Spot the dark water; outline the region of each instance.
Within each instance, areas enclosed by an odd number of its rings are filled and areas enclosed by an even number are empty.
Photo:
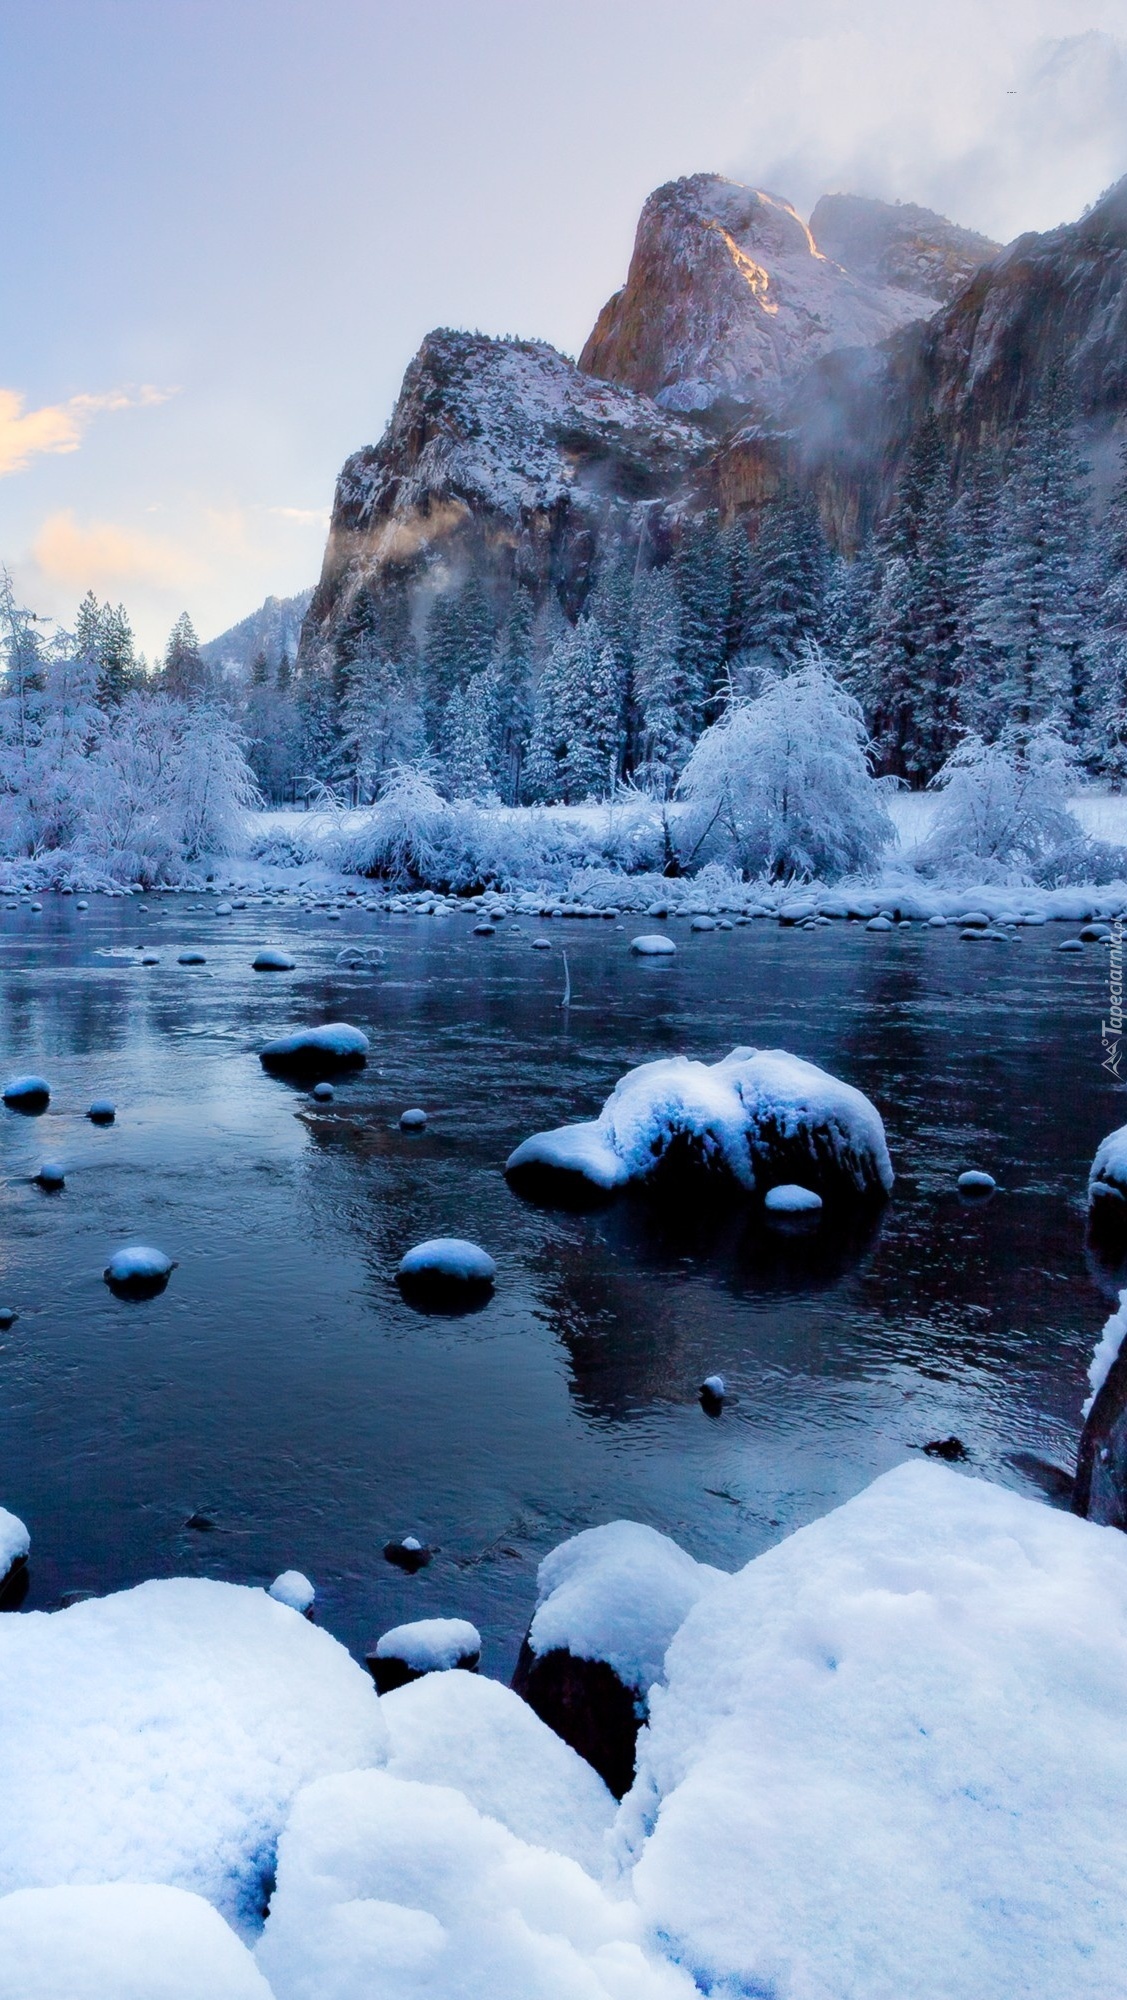
[[[1058,955],[1061,925],[1025,931],[1013,946],[963,945],[955,932],[781,931],[768,924],[697,936],[675,921],[676,960],[636,961],[612,923],[507,924],[480,940],[465,917],[306,916],[255,907],[222,919],[182,898],[129,903],[46,898],[43,912],[0,915],[0,1044],[4,1073],[42,1069],[54,1090],[44,1118],[2,1112],[0,1295],[21,1317],[0,1339],[0,1500],[28,1521],[34,1542],[27,1609],[173,1572],[260,1582],[293,1565],[315,1579],[320,1620],[355,1650],[404,1616],[463,1614],[483,1628],[488,1671],[507,1675],[533,1599],[535,1564],[545,1549],[578,1528],[622,1514],[654,1523],[702,1558],[733,1568],[935,1438],[958,1434],[977,1472],[1036,1493],[1025,1455],[1072,1468],[1089,1355],[1108,1308],[1085,1261],[1082,1190],[1095,1144],[1127,1114],[1100,1060],[1106,955]],[[593,1114],[623,1069],[668,1051],[714,1059],[739,1041],[788,1047],[862,1087],[882,1109],[899,1180],[875,1241],[780,1241],[735,1216],[680,1220],[628,1201],[594,1217],[548,1214],[522,1204],[500,1174],[508,1150],[533,1129]],[[501,1267],[494,1301],[462,1319],[423,1318],[400,1299],[392,1278],[402,1250],[430,1234],[465,1234],[489,1248]],[[339,1017],[371,1034],[372,1060],[324,1113],[257,1063],[261,1042],[290,1027]],[[116,1301],[100,1279],[110,1251],[129,1240],[152,1241],[180,1260],[166,1295],[144,1305]],[[432,1567],[409,1579],[383,1561],[384,1540],[407,1531],[437,1546]],[[993,1171],[1003,1188],[985,1208],[961,1203],[954,1177],[971,1164]],[[726,1375],[732,1397],[718,1421],[698,1406],[696,1384],[712,1370]],[[249,959],[267,941],[293,949],[296,974],[253,975]],[[342,946],[372,938],[386,949],[377,972],[338,966]],[[46,1158],[67,1164],[67,1191],[50,1197],[28,1179]],[[116,1126],[95,1130],[82,1113],[102,1093],[118,1102]],[[98,953],[143,942],[161,951],[155,968]],[[401,1135],[397,1114],[415,1103],[431,1113],[424,1136]],[[574,1004],[561,1013],[561,945],[569,955]],[[174,964],[188,944],[207,952],[203,968]],[[530,936],[547,927],[556,949],[531,952]],[[215,1520],[208,1534],[184,1526],[195,1511]]]

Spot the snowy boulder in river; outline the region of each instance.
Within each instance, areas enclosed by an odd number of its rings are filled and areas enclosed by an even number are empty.
[[[177,963],[183,966],[193,966],[206,964],[206,955],[198,950],[188,950],[178,955]]]
[[[0,1899],[0,2000],[128,2000],[268,2000],[274,1997],[250,1950],[203,1896],[151,1882],[117,1882],[23,1889]]]
[[[0,1618],[0,1768],[4,1773],[4,1809],[0,1817],[0,1892],[66,1883],[155,1881],[204,1895],[236,1928],[250,1934],[260,1922],[272,1874],[275,1844],[298,1789],[321,1776],[382,1760],[388,1738],[369,1677],[334,1638],[255,1588],[197,1579],[156,1580],[61,1611]]]
[[[40,1166],[34,1178],[40,1187],[49,1192],[59,1192],[65,1187],[66,1175],[64,1166],[60,1162],[44,1161]]]
[[[674,1178],[687,1185],[725,1180],[749,1193],[788,1177],[823,1197],[878,1196],[890,1192],[894,1180],[882,1122],[874,1106],[860,1091],[788,1052],[740,1047],[712,1066],[683,1056],[643,1063],[620,1079],[597,1119],[534,1135],[510,1154],[505,1171],[514,1188],[535,1198],[570,1201],[578,1190],[607,1194],[632,1182],[645,1184]]]
[[[421,1107],[415,1107],[404,1110],[401,1114],[398,1122],[401,1130],[408,1132],[418,1132],[425,1129],[428,1121],[426,1112]]]
[[[635,955],[653,957],[674,955],[677,950],[676,942],[670,937],[662,934],[646,934],[635,937],[631,942],[630,949]]]
[[[646,1715],[649,1690],[662,1678],[665,1649],[692,1606],[722,1579],[723,1573],[696,1561],[667,1537],[640,1523],[617,1521],[579,1533],[550,1552],[539,1566],[537,1606],[521,1649],[512,1684],[546,1724],[595,1768],[615,1796],[621,1798],[633,1780],[637,1732]]]
[[[476,1628],[467,1620],[452,1618],[430,1618],[399,1625],[384,1633],[366,1656],[366,1663],[381,1696],[430,1674],[456,1670],[476,1672],[480,1663],[481,1637]]]
[[[440,1238],[427,1240],[408,1251],[401,1260],[397,1270],[397,1281],[404,1297],[413,1303],[459,1308],[465,1305],[484,1302],[492,1293],[497,1267],[492,1257],[478,1246],[463,1239]]]
[[[50,1087],[45,1079],[36,1075],[26,1075],[11,1079],[3,1088],[3,1102],[10,1108],[28,1115],[36,1115],[46,1110],[50,1097]]]
[[[0,1507],[0,1595],[15,1574],[25,1568],[30,1549],[30,1534],[23,1521],[5,1508]]]
[[[117,1296],[136,1299],[153,1298],[163,1292],[177,1262],[151,1246],[131,1245],[118,1249],[104,1270],[104,1281]]]
[[[823,1207],[822,1198],[812,1190],[793,1183],[784,1183],[770,1188],[765,1197],[764,1208],[771,1214],[781,1216],[806,1216],[818,1213]]]
[[[295,969],[296,962],[293,957],[280,949],[272,948],[264,948],[257,953],[252,963],[252,969],[259,971],[289,971]]]
[[[115,1122],[116,1114],[116,1107],[112,1100],[106,1099],[96,1099],[89,1105],[86,1116],[89,1121],[97,1125],[110,1125]]]
[[[268,1043],[260,1053],[260,1061],[266,1069],[282,1074],[322,1075],[365,1065],[370,1044],[367,1035],[353,1026],[342,1023],[330,1023],[319,1027],[297,1031]]]
[[[1103,1140],[1098,1148],[1090,1170],[1088,1185],[1088,1207],[1093,1223],[1101,1226],[1111,1233],[1127,1235],[1127,1124],[1116,1129]]]
[[[1084,1425],[1079,1446],[1072,1504],[1074,1511],[1099,1524],[1127,1531],[1127,1353],[1123,1344],[1127,1328],[1127,1290],[1120,1291],[1118,1307],[1105,1324],[1089,1368],[1090,1394],[1083,1409]]]
[[[308,1618],[312,1618],[316,1593],[313,1585],[304,1574],[295,1570],[288,1570],[276,1577],[270,1586],[267,1594],[276,1601],[284,1604]]]

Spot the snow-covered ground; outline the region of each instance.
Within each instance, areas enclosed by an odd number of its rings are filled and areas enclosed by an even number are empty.
[[[699,1992],[770,2000],[1087,2000],[1121,1990],[1127,1931],[1127,1537],[978,1480],[917,1460],[729,1576],[700,1567],[648,1530],[622,1524],[577,1537],[546,1561],[538,1618],[544,1643],[575,1643],[651,1681],[634,1785],[617,1810],[599,1778],[509,1690],[462,1671],[440,1672],[384,1698],[332,1639],[262,1591],[194,1580],[157,1583],[58,1612],[0,1619],[0,2000],[180,2000],[205,1991],[221,2000],[422,2000],[690,2000]],[[652,1604],[621,1566],[640,1536],[659,1544]],[[254,1912],[269,1883],[278,1867],[264,1928]]]

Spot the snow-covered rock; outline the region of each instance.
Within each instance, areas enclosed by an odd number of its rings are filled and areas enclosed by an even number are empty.
[[[360,1067],[365,1064],[370,1045],[368,1036],[356,1027],[343,1023],[328,1023],[314,1028],[299,1030],[271,1041],[260,1051],[260,1062],[268,1069],[280,1072],[303,1073]]]
[[[493,1258],[479,1246],[463,1239],[437,1238],[416,1245],[403,1256],[397,1269],[397,1280],[405,1293],[444,1295],[463,1292],[470,1294],[491,1290],[496,1277],[497,1267]]]
[[[307,1617],[312,1615],[316,1594],[314,1586],[304,1574],[295,1570],[288,1570],[278,1575],[269,1587],[268,1596]]]
[[[932,315],[935,302],[907,291],[856,277],[819,252],[808,228],[787,201],[714,174],[701,173],[663,185],[643,205],[626,285],[603,308],[579,361],[583,370],[651,396],[663,407],[692,414],[726,403],[741,403],[794,377],[832,348],[869,347],[909,322]]]
[[[261,948],[252,962],[252,969],[259,971],[288,971],[294,969],[296,962],[292,956],[279,948]]]
[[[244,1930],[258,1921],[278,1834],[295,1791],[318,1775],[373,1763],[385,1755],[386,1733],[369,1677],[335,1640],[258,1589],[194,1579],[158,1580],[61,1611],[0,1618],[0,1766],[4,1804],[0,1819],[0,1891],[82,1882],[157,1882],[196,1891]]]
[[[110,1288],[125,1296],[150,1297],[164,1290],[177,1262],[155,1247],[135,1244],[124,1246],[114,1253],[104,1271],[104,1278]]]
[[[35,1177],[39,1185],[48,1192],[59,1192],[65,1187],[66,1179],[65,1167],[58,1161],[45,1161],[40,1164]]]
[[[888,1193],[894,1181],[882,1121],[863,1093],[789,1052],[739,1048],[713,1066],[679,1056],[643,1064],[621,1078],[596,1120],[534,1135],[511,1153],[505,1169],[515,1185],[543,1191],[572,1177],[605,1191],[650,1178],[660,1166],[699,1172],[721,1171],[748,1191],[788,1170],[821,1195]]]
[[[381,1708],[391,1739],[386,1769],[394,1776],[456,1787],[482,1813],[501,1822],[519,1838],[571,1857],[597,1878],[604,1871],[606,1837],[616,1813],[613,1797],[592,1767],[542,1722],[525,1701],[508,1688],[480,1674],[432,1672],[382,1699]]]
[[[849,1504],[797,1533],[715,1587],[689,1614],[666,1653],[667,1686],[654,1690],[638,1749],[639,1777],[620,1814],[619,1837],[649,1929],[707,1992],[867,1999],[910,1992],[921,2000],[1062,2000],[1117,1988],[1127,1950],[1127,1912],[1116,1889],[1127,1862],[1127,1537],[927,1462],[889,1472]]]
[[[193,966],[206,964],[206,954],[196,950],[189,950],[178,954],[177,963],[183,966]]]
[[[995,1192],[997,1185],[995,1178],[984,1170],[970,1169],[958,1174],[957,1185],[962,1193],[979,1197]]]
[[[1120,1530],[1127,1529],[1127,1352],[1123,1349],[1127,1327],[1127,1290],[1122,1290],[1117,1308],[1106,1321],[1089,1368],[1090,1393],[1083,1406],[1084,1424],[1078,1451],[1072,1509],[1090,1520]]]
[[[812,1190],[793,1183],[785,1183],[770,1188],[765,1195],[764,1206],[769,1213],[780,1215],[807,1215],[819,1212],[823,1205],[821,1197]]]
[[[640,956],[668,956],[676,953],[677,947],[673,939],[663,934],[644,934],[636,937],[631,941],[630,951]]]
[[[634,1904],[608,1896],[574,1860],[517,1838],[499,1819],[484,1815],[461,1791],[369,1770],[320,1781],[299,1795],[279,1846],[277,1885],[256,1959],[278,2000],[416,2000],[427,1994],[455,2000],[696,2000],[692,1981],[644,1944]]]
[[[1090,1170],[1088,1185],[1088,1204],[1090,1210],[1100,1209],[1105,1211],[1104,1220],[1111,1222],[1118,1218],[1122,1229],[1127,1234],[1127,1124],[1108,1134],[1098,1148]]]
[[[0,2000],[272,2000],[271,1990],[248,1949],[206,1900],[185,1890],[151,1884],[115,1883],[24,1889],[0,1898]]]
[[[399,1122],[400,1129],[411,1132],[421,1131],[425,1129],[428,1121],[426,1112],[422,1108],[415,1107],[404,1110],[400,1115]]]
[[[722,1573],[697,1562],[669,1538],[642,1524],[619,1520],[578,1534],[550,1552],[539,1565],[537,1605],[517,1665],[512,1685],[542,1719],[596,1769],[617,1797],[627,1789],[633,1774],[635,1740],[651,1686],[661,1677],[666,1647],[689,1610]]]
[[[116,1107],[113,1101],[107,1098],[94,1099],[88,1108],[86,1115],[89,1121],[98,1125],[109,1125],[115,1123],[116,1113]]]
[[[10,1079],[3,1089],[3,1102],[10,1108],[29,1114],[36,1114],[46,1109],[50,1099],[50,1088],[46,1079],[34,1074],[29,1074]]]
[[[25,1524],[13,1513],[0,1506],[0,1588],[8,1580],[16,1569],[24,1567],[30,1550],[30,1534]]]
[[[412,1621],[392,1628],[381,1636],[366,1657],[366,1662],[381,1696],[427,1675],[454,1670],[476,1672],[481,1655],[481,1635],[468,1620],[438,1617]]]

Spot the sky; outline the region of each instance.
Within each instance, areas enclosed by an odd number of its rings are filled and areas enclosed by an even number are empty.
[[[126,606],[151,657],[185,608],[206,639],[259,605],[316,581],[336,475],[347,453],[379,438],[409,359],[430,327],[444,324],[541,337],[576,355],[602,302],[624,279],[640,203],[656,184],[686,173],[717,170],[785,195],[805,214],[825,190],[922,201],[1001,240],[1071,219],[1127,169],[1127,0],[852,0],[565,0],[426,0],[0,0],[0,554],[26,603],[68,624],[85,589]]]

